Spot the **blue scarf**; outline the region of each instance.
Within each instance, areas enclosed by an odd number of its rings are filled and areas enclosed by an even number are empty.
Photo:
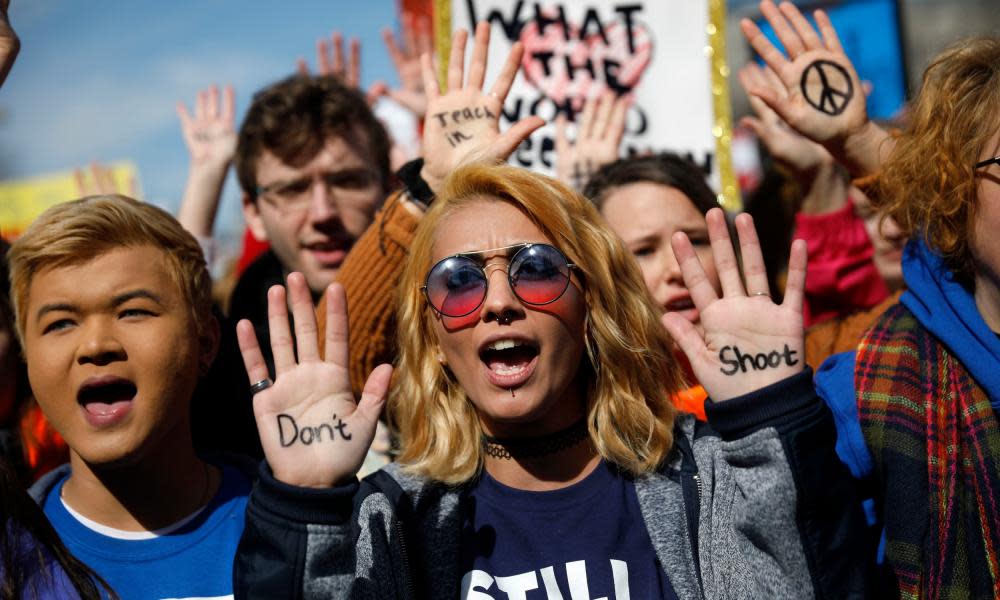
[[[953,355],[959,359],[987,395],[994,410],[1000,412],[1000,337],[990,329],[980,315],[971,291],[957,281],[941,256],[927,246],[922,240],[914,239],[905,246],[903,257],[903,275],[909,290],[901,296],[901,301],[917,318],[923,326],[944,344]]]

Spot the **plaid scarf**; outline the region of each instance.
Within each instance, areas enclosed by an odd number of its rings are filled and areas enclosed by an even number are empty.
[[[921,325],[905,306],[897,305],[889,309],[866,334],[857,350],[855,382],[861,427],[874,460],[878,511],[885,525],[886,559],[896,578],[901,598],[1000,598],[1000,427],[987,395],[953,354]]]

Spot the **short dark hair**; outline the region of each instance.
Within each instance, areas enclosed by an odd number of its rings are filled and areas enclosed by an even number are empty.
[[[644,182],[656,183],[675,188],[685,194],[702,214],[706,214],[710,209],[719,207],[716,195],[707,184],[705,173],[691,161],[673,153],[666,152],[661,154],[620,159],[601,168],[590,178],[584,189],[584,195],[594,203],[600,211],[606,198],[614,188],[630,184]]]
[[[375,116],[361,93],[333,76],[311,76],[295,75],[264,88],[255,95],[240,128],[235,155],[235,166],[239,182],[244,192],[252,198],[256,198],[256,163],[266,149],[284,162],[292,165],[305,164],[319,153],[326,139],[332,136],[341,136],[353,145],[363,147],[379,172],[383,189],[389,190],[391,177],[389,156],[390,142],[386,130]]]

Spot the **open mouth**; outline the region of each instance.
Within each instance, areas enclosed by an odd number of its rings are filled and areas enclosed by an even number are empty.
[[[126,379],[112,376],[93,378],[85,382],[78,391],[78,402],[84,410],[85,416],[94,426],[107,425],[118,421],[128,412],[137,393],[137,388],[134,383]]]
[[[311,253],[320,263],[327,265],[337,265],[342,262],[352,245],[351,240],[336,238],[320,242],[316,242],[303,245],[304,249]]]
[[[667,303],[665,306],[666,312],[678,312],[688,310],[694,308],[695,306],[690,296],[680,297]]]
[[[479,351],[480,358],[488,370],[491,382],[501,387],[514,387],[526,381],[533,371],[539,352],[538,346],[530,341],[510,339],[500,339],[486,345]]]

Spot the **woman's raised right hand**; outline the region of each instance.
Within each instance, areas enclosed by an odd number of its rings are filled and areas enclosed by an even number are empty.
[[[285,483],[301,487],[325,488],[350,480],[358,471],[372,442],[380,413],[384,404],[392,372],[391,365],[381,365],[373,371],[365,385],[360,401],[356,402],[351,390],[348,368],[348,327],[345,292],[340,284],[330,284],[326,294],[325,360],[319,357],[316,319],[309,289],[302,274],[292,272],[287,280],[295,326],[294,349],[289,324],[285,287],[273,286],[268,293],[268,320],[276,374],[274,384],[256,393],[253,399],[255,417],[264,453],[276,479]],[[236,325],[239,345],[251,384],[268,379],[268,372],[250,321],[242,320]]]

